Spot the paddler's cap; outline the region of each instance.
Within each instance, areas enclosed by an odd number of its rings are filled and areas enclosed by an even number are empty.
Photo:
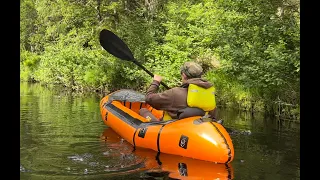
[[[203,69],[202,68],[200,64],[199,66],[199,64],[195,62],[189,61],[190,62],[185,62],[181,67],[181,73],[183,73],[189,78],[200,78],[203,73]]]

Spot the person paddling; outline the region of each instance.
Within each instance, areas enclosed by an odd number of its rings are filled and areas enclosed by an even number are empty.
[[[147,103],[157,110],[162,110],[163,114],[161,118],[156,118],[147,108],[142,108],[138,113],[143,116],[152,121],[164,121],[172,119],[180,119],[193,116],[201,116],[208,115],[209,118],[216,120],[217,111],[216,108],[215,93],[215,89],[212,83],[202,78],[203,73],[203,69],[200,64],[192,61],[189,61],[184,63],[181,67],[180,71],[182,83],[181,87],[175,87],[164,91],[158,94],[158,91],[162,78],[160,75],[154,75],[153,80],[148,89],[146,93],[146,103]]]

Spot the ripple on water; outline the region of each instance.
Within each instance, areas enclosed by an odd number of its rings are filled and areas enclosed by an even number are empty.
[[[73,147],[74,151],[66,148],[64,151],[60,148],[58,153],[53,149],[41,153],[47,155],[41,158],[41,164],[35,160],[31,163],[27,163],[26,166],[20,165],[20,173],[27,173],[41,175],[49,174],[60,175],[78,175],[82,174],[89,175],[97,175],[115,173],[123,173],[135,171],[139,169],[144,166],[142,158],[139,158],[133,154],[124,154],[118,149],[106,149],[106,151],[102,151],[101,146],[98,147],[96,142],[92,141],[93,142],[72,143],[68,145]],[[74,152],[79,151],[87,150],[89,146],[92,152],[76,153]],[[56,146],[51,147],[55,148]]]

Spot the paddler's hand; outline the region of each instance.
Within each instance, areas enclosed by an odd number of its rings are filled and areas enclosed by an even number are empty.
[[[162,77],[159,75],[154,75],[153,81],[154,80],[155,80],[159,82],[159,84],[162,80]]]

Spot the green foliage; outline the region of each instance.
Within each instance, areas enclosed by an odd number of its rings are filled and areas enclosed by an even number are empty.
[[[40,57],[36,54],[29,51],[23,50],[22,51],[20,54],[20,77],[21,81],[33,81],[34,79],[34,72],[38,67],[38,65],[40,61]]]
[[[210,70],[212,71],[208,71],[206,75],[206,79],[211,80],[209,81],[214,82],[214,86],[216,87],[216,91],[217,97],[216,96],[217,103],[219,106],[228,107],[235,107],[242,110],[251,111],[262,111],[263,109],[263,105],[264,105],[263,101],[258,95],[256,91],[256,89],[249,88],[240,83],[234,79],[224,74],[222,71],[218,70]]]
[[[41,82],[62,84],[68,87],[75,89],[81,89],[85,87],[96,88],[102,88],[107,82],[107,77],[110,72],[106,71],[110,69],[110,65],[98,50],[92,51],[84,50],[81,46],[77,45],[62,46],[56,45],[52,46],[47,46],[46,49],[48,49],[41,57],[41,62],[39,67],[37,71],[35,71],[36,76],[35,79]],[[92,80],[92,75],[97,76]]]
[[[206,78],[214,83],[218,92],[218,101],[220,105],[254,111],[263,110],[277,112],[277,102],[281,102],[282,106],[286,107],[282,114],[299,116],[300,100],[300,10],[299,1],[293,0],[280,1],[246,0],[241,1],[225,0],[212,1],[208,0],[202,0],[172,1],[162,0],[146,2],[138,1],[109,1],[105,0],[89,1],[79,1],[61,0],[57,1],[33,0],[21,0],[20,27],[20,38],[21,56],[20,60],[21,80],[34,80],[49,84],[62,84],[77,90],[114,90],[124,88],[130,88],[140,90],[146,89],[153,78],[131,62],[119,60],[106,52],[101,48],[98,38],[100,30],[106,28],[116,33],[129,47],[137,60],[153,73],[164,76],[164,81],[170,88],[180,84],[180,66],[184,61],[194,60],[202,64]]]
[[[20,46],[22,50],[33,51],[33,44],[31,43],[29,38],[32,36],[35,30],[35,21],[37,18],[37,11],[36,11],[34,2],[31,0],[23,0],[19,2],[21,2],[20,11]]]

